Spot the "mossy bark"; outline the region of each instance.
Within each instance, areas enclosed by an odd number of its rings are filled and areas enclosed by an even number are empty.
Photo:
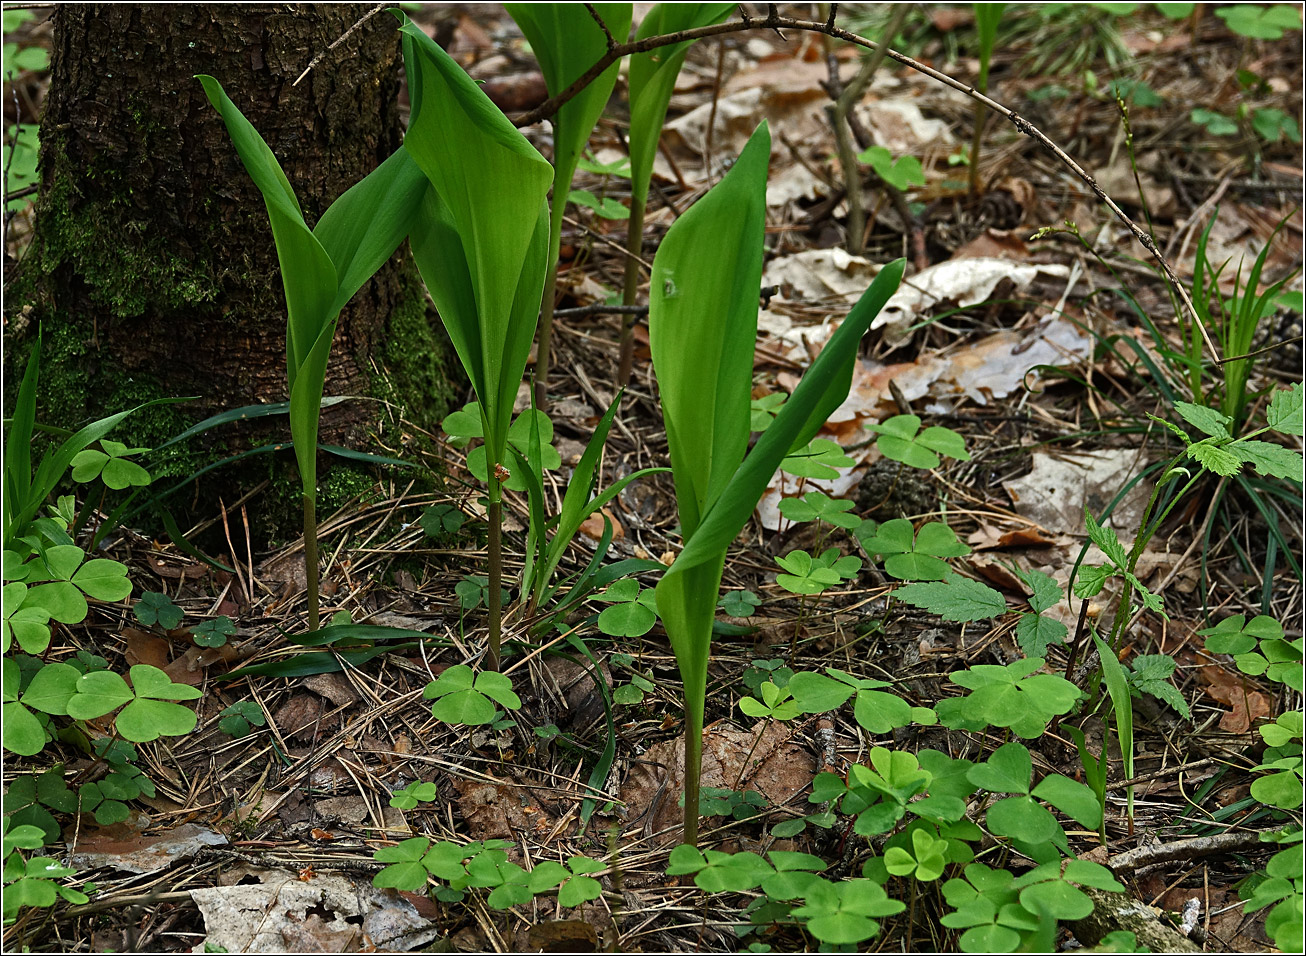
[[[194,397],[185,404],[157,406],[127,421],[117,438],[153,447],[203,418],[231,408],[286,400],[285,301],[266,209],[194,75],[212,73],[264,137],[284,168],[311,226],[337,196],[377,166],[402,141],[398,97],[402,63],[393,17],[375,15],[321,61],[298,86],[292,85],[308,63],[364,16],[370,5],[89,5],[59,5],[53,16],[52,82],[40,129],[40,190],[34,240],[6,291],[8,380],[26,357],[37,324],[44,330],[40,419],[65,427],[158,397]],[[366,285],[342,312],[327,376],[326,395],[376,396],[400,402],[418,424],[432,425],[449,405],[447,345],[405,248]],[[378,402],[354,401],[327,408],[322,416],[322,442],[364,448],[381,415]],[[289,438],[285,418],[224,428],[198,443],[206,457]],[[237,493],[229,473],[222,476],[228,501]],[[194,460],[172,469],[183,475]]]

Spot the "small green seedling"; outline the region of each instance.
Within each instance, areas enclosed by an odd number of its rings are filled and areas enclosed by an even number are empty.
[[[913,185],[924,186],[926,182],[920,160],[913,156],[902,156],[895,161],[887,148],[880,146],[872,146],[856,156],[858,160],[871,166],[881,180],[900,191],[904,191]]]
[[[253,726],[266,726],[266,717],[261,707],[253,701],[238,701],[225,708],[219,715],[219,729],[237,740],[251,734]]]
[[[215,618],[207,620],[201,622],[192,629],[192,636],[197,646],[214,648],[221,647],[236,633],[235,625],[227,615],[222,615]]]
[[[403,788],[393,792],[389,806],[404,810],[411,810],[416,808],[419,802],[431,802],[437,799],[438,793],[436,785],[432,782],[425,782],[418,780],[410,783]]]

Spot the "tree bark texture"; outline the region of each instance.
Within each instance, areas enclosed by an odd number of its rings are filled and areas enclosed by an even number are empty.
[[[295,189],[310,227],[337,196],[376,167],[402,142],[398,95],[402,64],[394,18],[375,15],[320,61],[298,86],[291,85],[307,65],[368,12],[369,5],[175,5],[62,4],[55,10],[51,86],[40,128],[40,192],[34,241],[9,288],[13,300],[32,304],[26,318],[9,326],[43,326],[41,418],[67,425],[164,396],[199,396],[198,402],[164,407],[128,420],[125,432],[153,445],[205,417],[233,407],[286,400],[285,307],[277,258],[265,206],[194,74],[211,73],[265,138]],[[375,366],[392,371],[394,390],[422,422],[424,411],[438,415],[445,401],[444,339],[429,320],[425,295],[405,247],[344,307],[327,376],[326,395],[385,395]],[[346,402],[323,411],[321,441],[361,445],[379,413],[375,402]],[[260,442],[289,436],[283,417],[261,429]]]

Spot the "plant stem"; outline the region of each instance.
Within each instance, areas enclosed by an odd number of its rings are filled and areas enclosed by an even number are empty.
[[[635,306],[639,282],[639,254],[642,248],[642,235],[646,201],[632,196],[630,217],[628,223],[627,250],[632,254],[626,258],[623,291],[623,306]],[[633,367],[633,329],[638,315],[622,315],[619,362],[615,387],[621,389],[628,385],[631,378]]]
[[[502,621],[502,502],[499,494],[498,483],[491,475],[491,496],[488,508],[488,553],[489,559],[487,604],[489,639],[487,668],[492,671],[499,671]]]
[[[543,294],[538,332],[537,355],[534,380],[534,395],[536,408],[547,413],[548,407],[547,382],[551,364],[551,338],[557,283],[557,258],[548,273]]]
[[[684,808],[683,819],[684,843],[697,847],[701,781],[703,707],[701,703],[696,706],[687,702],[684,750],[685,761]]]
[[[319,630],[319,557],[317,537],[317,528],[314,498],[304,494],[303,499],[303,523],[304,555],[306,578],[306,587],[308,599],[308,622],[310,631]]]

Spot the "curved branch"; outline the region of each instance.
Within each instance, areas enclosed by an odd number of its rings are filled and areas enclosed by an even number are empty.
[[[882,55],[966,95],[1008,120],[1021,133],[1035,140],[1087,185],[1090,189],[1130,231],[1138,242],[1151,254],[1178,295],[1201,334],[1212,362],[1219,363],[1219,356],[1187,290],[1148,234],[1118,206],[1089,173],[1047,136],[1018,114],[967,84],[894,50],[833,25],[833,17],[827,22],[803,20],[779,15],[773,5],[769,5],[767,16],[705,26],[612,46],[599,60],[566,89],[512,122],[519,127],[533,124],[551,116],[620,58],[679,43],[756,29],[789,30],[819,33],[874,51],[882,51]]]

